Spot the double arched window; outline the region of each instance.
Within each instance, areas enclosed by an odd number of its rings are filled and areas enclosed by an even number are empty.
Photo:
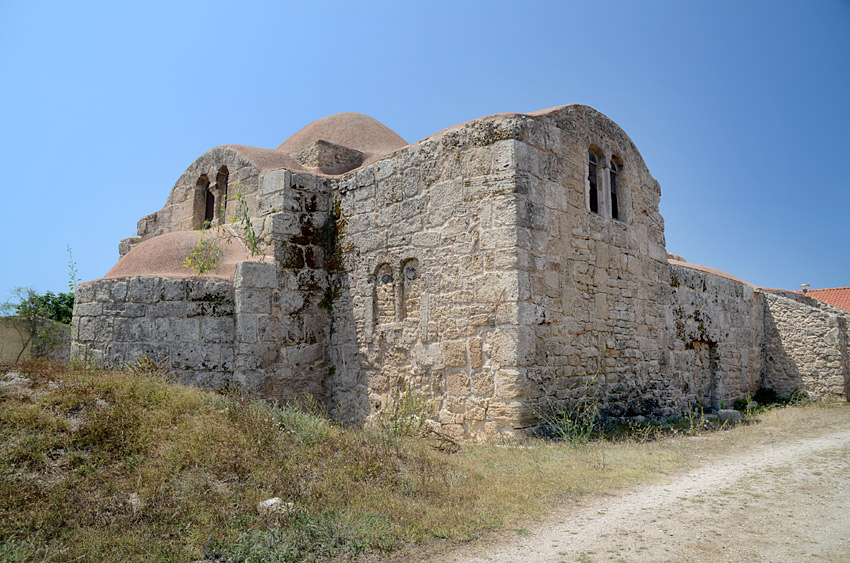
[[[211,184],[207,173],[199,176],[195,186],[195,200],[193,218],[194,228],[199,229],[207,228],[212,225],[225,223],[229,172],[227,166],[221,166],[216,174],[215,184]]]

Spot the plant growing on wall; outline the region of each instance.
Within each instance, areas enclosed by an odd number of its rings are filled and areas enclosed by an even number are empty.
[[[189,253],[184,260],[184,267],[192,270],[199,275],[215,271],[222,254],[222,250],[215,235],[209,236],[209,229],[203,229],[197,244]]]
[[[235,237],[244,244],[252,256],[260,255],[259,242],[250,217],[247,202],[241,184],[236,184],[233,191],[227,196],[220,209],[223,217],[229,201],[232,205],[233,211],[226,224],[213,226],[208,221],[204,225],[198,243],[186,257],[183,266],[199,275],[216,271],[222,254],[221,241],[231,244]]]

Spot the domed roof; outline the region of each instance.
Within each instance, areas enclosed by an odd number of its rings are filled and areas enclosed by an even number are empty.
[[[317,141],[324,141],[363,153],[364,164],[391,153],[408,145],[404,139],[385,125],[370,116],[355,112],[343,112],[319,119],[305,126],[290,137],[274,150],[290,154],[298,153]]]
[[[196,246],[201,236],[201,231],[180,231],[166,233],[149,238],[139,243],[123,256],[113,268],[105,275],[103,279],[142,276],[151,276],[171,278],[181,278],[198,277],[194,271],[184,266],[185,259]],[[237,262],[262,260],[261,256],[251,256],[246,246],[239,239],[233,239],[230,244],[223,240],[219,241],[222,253],[215,271],[204,275],[204,278],[227,280],[232,280]],[[204,237],[214,237],[216,233],[207,231]]]

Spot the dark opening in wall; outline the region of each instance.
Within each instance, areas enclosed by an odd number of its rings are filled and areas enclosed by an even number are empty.
[[[615,160],[612,158],[610,169],[610,188],[611,206],[612,218],[619,220],[620,218],[619,214],[618,195],[618,176],[619,168]]]
[[[209,189],[210,183],[206,173],[198,177],[196,184],[195,191],[193,213],[193,219],[192,221],[194,229],[201,229],[205,227],[210,206],[209,197]],[[214,206],[214,202],[211,204]]]
[[[598,181],[597,175],[598,163],[598,156],[591,150],[588,154],[588,179],[589,201],[590,211],[599,214]]]
[[[219,215],[219,222],[223,224],[226,222],[226,212],[228,188],[229,171],[227,166],[222,166],[218,171],[216,178],[216,192],[218,195],[220,202],[220,209],[215,210]]]
[[[205,194],[205,204],[204,225],[205,227],[210,225],[213,223],[215,216],[215,196],[213,192],[207,187]]]

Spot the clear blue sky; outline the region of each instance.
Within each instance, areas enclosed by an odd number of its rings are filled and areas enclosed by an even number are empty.
[[[613,118],[632,137],[661,186],[668,250],[695,262],[723,269],[757,285],[788,288],[850,285],[850,91],[850,3],[846,0],[779,1],[461,2],[159,2],[43,2],[0,0],[0,152],[4,164],[3,213],[0,222],[0,301],[16,286],[31,286],[40,291],[67,291],[66,245],[71,245],[83,281],[101,277],[116,262],[118,240],[134,234],[137,219],[162,207],[174,182],[193,160],[217,144],[242,144],[273,148],[308,122],[339,111],[359,111],[377,118],[411,142],[459,122],[503,111],[527,112],[568,103],[585,103]]]

